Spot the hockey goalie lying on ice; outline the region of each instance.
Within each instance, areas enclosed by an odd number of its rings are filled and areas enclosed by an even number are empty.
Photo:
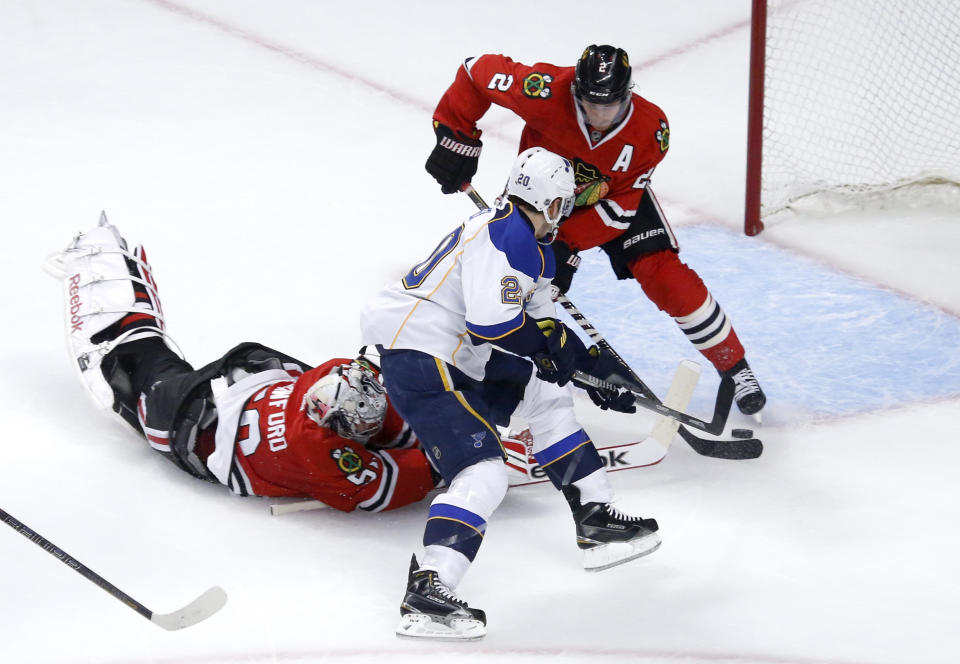
[[[152,270],[140,245],[132,249],[102,214],[99,226],[75,237],[66,250],[48,260],[48,270],[64,279],[68,343],[81,379],[99,406],[113,412],[154,448],[194,477],[223,484],[239,495],[313,498],[342,511],[392,509],[423,499],[439,478],[421,451],[416,437],[390,404],[374,369],[363,360],[332,359],[314,368],[287,355],[256,343],[242,343],[199,370],[184,360],[167,332]]]

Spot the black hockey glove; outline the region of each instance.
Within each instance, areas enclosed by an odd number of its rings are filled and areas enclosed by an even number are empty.
[[[542,380],[563,386],[570,380],[576,370],[590,367],[596,362],[595,358],[591,357],[583,343],[578,336],[566,327],[563,323],[551,318],[536,321],[538,326],[546,337],[548,351],[539,353],[533,356],[537,371],[537,376]]]
[[[630,391],[618,389],[611,390],[589,387],[585,389],[592,402],[603,410],[612,410],[625,413],[636,413],[635,398]],[[609,352],[601,349],[594,345],[588,349],[589,356],[595,358],[593,366],[586,372],[607,381],[613,375],[619,373],[621,366],[615,357]]]
[[[552,244],[555,258],[556,268],[556,273],[554,278],[552,284],[560,294],[564,294],[569,290],[574,274],[577,270],[581,261],[579,254],[563,242],[555,240]]]
[[[470,182],[477,170],[482,144],[480,140],[469,137],[460,132],[454,133],[452,129],[435,121],[434,126],[437,140],[437,144],[426,161],[425,167],[427,171],[440,185],[444,194],[456,193],[466,184]]]

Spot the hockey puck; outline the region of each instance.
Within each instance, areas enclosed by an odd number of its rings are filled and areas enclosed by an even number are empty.
[[[753,437],[753,430],[739,428],[731,430],[731,435],[736,438],[741,439],[748,439]]]

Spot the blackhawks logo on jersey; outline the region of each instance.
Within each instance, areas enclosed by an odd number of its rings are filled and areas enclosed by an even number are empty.
[[[361,469],[363,465],[362,459],[354,450],[347,446],[342,448],[338,448],[331,451],[331,457],[336,461],[338,466],[341,471],[348,475],[355,473]]]
[[[522,86],[523,94],[528,97],[535,98],[546,99],[550,97],[552,93],[549,85],[554,80],[551,75],[538,72],[533,72],[524,78]]]
[[[595,166],[575,158],[574,163],[576,206],[586,206],[593,205],[608,193],[610,176],[605,175]]]
[[[337,464],[338,468],[345,474],[346,480],[357,486],[361,486],[370,482],[377,478],[379,463],[376,458],[371,459],[368,467],[364,467],[363,460],[358,453],[348,446],[333,449],[330,454]]]
[[[670,130],[665,120],[659,120],[660,129],[656,133],[656,140],[658,141],[661,152],[664,153],[669,149]]]

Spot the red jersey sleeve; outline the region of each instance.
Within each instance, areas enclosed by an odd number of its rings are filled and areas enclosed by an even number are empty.
[[[481,136],[475,124],[486,112],[492,103],[508,108],[528,122],[533,118],[549,115],[552,111],[544,106],[561,86],[569,89],[573,68],[561,68],[545,63],[538,63],[532,66],[524,65],[502,55],[487,54],[476,58],[468,58],[459,69],[453,83],[442,97],[436,108],[433,119],[474,138]]]

